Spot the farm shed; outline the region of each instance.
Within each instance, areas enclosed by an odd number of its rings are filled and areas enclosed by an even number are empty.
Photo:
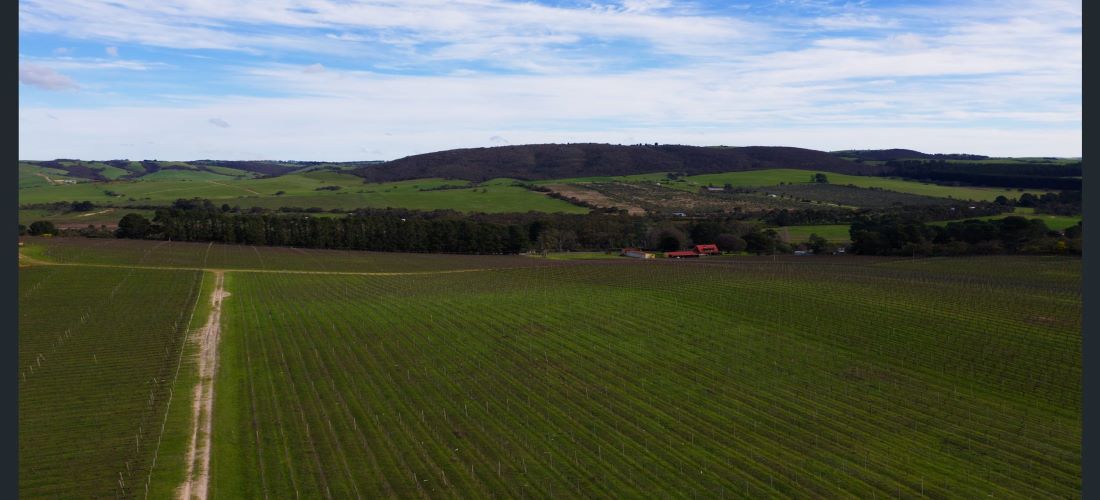
[[[623,248],[619,255],[634,258],[647,259],[654,258],[654,254],[645,252],[646,251],[636,248]]]
[[[665,255],[668,258],[682,258],[699,257],[700,254],[696,253],[693,251],[674,251],[672,252],[666,252]]]
[[[719,255],[720,251],[716,244],[702,244],[698,245],[695,245],[693,249],[694,253],[709,255]]]

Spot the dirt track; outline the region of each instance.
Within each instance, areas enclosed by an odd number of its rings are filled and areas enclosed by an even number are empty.
[[[212,416],[215,393],[214,386],[218,362],[217,347],[220,336],[220,320],[222,300],[230,294],[224,290],[224,273],[218,270],[215,274],[215,287],[211,301],[212,305],[207,323],[192,337],[199,345],[198,365],[199,381],[194,390],[192,406],[192,432],[187,453],[187,471],[184,482],[178,490],[178,498],[188,500],[195,498],[206,500],[208,494],[209,474],[212,434]]]

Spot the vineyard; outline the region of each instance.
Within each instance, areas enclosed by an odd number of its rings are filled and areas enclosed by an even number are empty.
[[[847,257],[726,258],[691,261],[557,260],[514,257],[392,254],[121,240],[33,239],[22,250],[29,259],[20,270],[20,472],[22,497],[133,496],[167,497],[181,482],[190,425],[189,391],[195,380],[185,331],[205,322],[213,274],[176,268],[224,270],[224,290],[214,400],[209,493],[218,498],[535,497],[964,497],[1077,497],[1081,486],[1081,260],[1062,257],[989,257],[910,259]]]
[[[197,269],[226,269],[338,273],[349,272],[393,273],[398,272],[429,272],[507,267],[528,267],[553,264],[546,261],[519,256],[486,256],[372,252],[237,245],[226,245],[190,242],[151,241],[116,239],[56,238],[28,238],[26,246],[20,251],[29,258],[61,264],[84,264],[108,266],[134,266]]]
[[[179,430],[165,425],[184,346],[185,332],[202,283],[202,272],[47,266],[20,269],[19,300],[19,477],[21,498],[132,497],[143,496],[154,472],[162,472],[165,463],[156,461],[159,453],[170,447]],[[176,392],[174,406],[181,406]]]
[[[1080,486],[1080,297],[1075,276],[1078,261],[972,260],[969,264],[997,270],[992,275],[956,274],[944,267],[913,268],[885,262],[816,266],[796,263],[607,265],[597,263],[452,275],[342,277],[243,273],[227,274],[226,327],[215,426],[211,492],[226,497],[532,496],[600,497],[777,495],[801,497],[899,495],[940,497],[1073,496]]]

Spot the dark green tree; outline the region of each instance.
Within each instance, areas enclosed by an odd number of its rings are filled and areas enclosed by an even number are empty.
[[[49,221],[36,221],[31,223],[28,229],[28,233],[33,236],[36,236],[46,234],[56,234],[57,229],[53,222]]]
[[[824,238],[820,236],[813,232],[809,237],[808,242],[808,247],[813,253],[818,254],[826,252],[828,245],[828,241]]]
[[[129,213],[120,220],[115,235],[119,238],[142,239],[146,238],[149,234],[151,226],[151,222],[142,215],[134,213]]]
[[[730,233],[722,233],[717,238],[716,243],[721,251],[734,253],[743,251],[746,249],[747,245],[746,241],[742,238]]]

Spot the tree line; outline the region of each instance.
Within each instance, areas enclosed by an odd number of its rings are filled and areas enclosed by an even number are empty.
[[[942,160],[891,160],[884,163],[890,174],[911,179],[941,183],[952,182],[964,183],[969,185],[1081,191],[1082,163],[1052,164],[1028,163],[953,163]]]
[[[1081,222],[1063,232],[1050,230],[1041,219],[1029,219],[1018,216],[1009,216],[998,220],[986,220],[974,219],[948,223],[942,226],[925,224],[920,221],[909,218],[879,217],[862,217],[852,223],[850,231],[852,253],[868,255],[903,255],[910,256],[1021,253],[1039,254],[1058,253],[1082,254],[1082,227]]]
[[[219,207],[207,200],[178,200],[171,206],[157,209],[152,221],[137,213],[126,214],[120,221],[115,236],[122,238],[215,242],[219,243],[381,251],[486,254],[510,254],[534,251],[608,250],[633,246],[677,251],[700,243],[718,243],[724,250],[769,253],[785,250],[775,231],[763,230],[760,225],[731,217],[711,220],[682,222],[648,217],[602,214],[547,214],[535,212],[507,214],[464,214],[452,211],[423,212],[400,209],[362,209],[345,216],[321,216],[272,212],[235,212],[225,204]]]

